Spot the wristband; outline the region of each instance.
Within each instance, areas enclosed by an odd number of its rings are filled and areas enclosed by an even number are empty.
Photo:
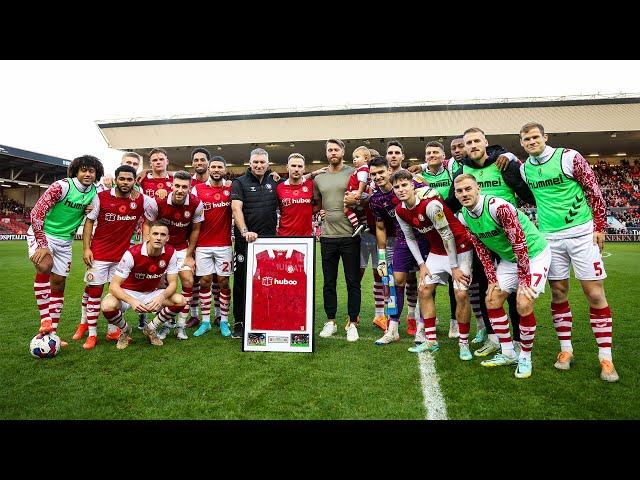
[[[385,249],[378,249],[378,260],[382,262],[386,262],[386,253]]]

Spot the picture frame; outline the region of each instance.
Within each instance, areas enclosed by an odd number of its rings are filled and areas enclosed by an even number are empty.
[[[243,351],[282,352],[313,353],[315,346],[314,330],[315,310],[315,237],[262,237],[248,244],[247,257],[247,269],[244,337],[242,347]]]

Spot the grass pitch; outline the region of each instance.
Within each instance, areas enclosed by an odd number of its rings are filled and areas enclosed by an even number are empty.
[[[336,338],[324,339],[316,336],[316,353],[241,353],[240,340],[222,338],[217,330],[202,337],[182,341],[169,336],[161,348],[149,346],[141,332],[134,329],[134,342],[125,351],[117,351],[113,343],[104,341],[106,324],[102,315],[99,320],[99,343],[93,351],[83,351],[81,342],[70,341],[80,317],[83,268],[80,241],[74,244],[74,262],[65,293],[65,305],[58,333],[71,344],[53,360],[36,360],[28,354],[28,344],[40,324],[32,289],[34,269],[27,258],[26,241],[0,242],[0,255],[2,259],[0,333],[0,419],[422,419],[426,417],[417,357],[406,350],[414,341],[404,333],[405,321],[401,322],[401,342],[380,348],[372,344],[381,332],[370,323],[373,317],[372,280],[370,268],[363,279],[360,342],[348,343],[341,327]],[[596,344],[588,321],[588,306],[578,283],[572,279],[570,301],[574,316],[574,367],[563,373],[552,367],[559,347],[549,312],[550,288],[535,305],[538,324],[533,352],[533,377],[523,380],[514,379],[512,367],[484,368],[477,357],[469,363],[458,360],[457,340],[447,339],[449,311],[448,297],[444,287],[437,293],[440,350],[433,356],[450,419],[640,419],[640,390],[639,361],[634,348],[640,347],[635,315],[640,305],[640,244],[607,244],[605,289],[614,315],[613,348],[614,362],[622,380],[613,385],[600,381]],[[316,276],[316,335],[326,320],[322,306],[322,275],[318,248]],[[341,271],[338,284],[339,306],[337,319],[346,319],[346,289]],[[136,325],[135,314],[128,312],[127,318]],[[476,332],[473,318],[471,334]]]

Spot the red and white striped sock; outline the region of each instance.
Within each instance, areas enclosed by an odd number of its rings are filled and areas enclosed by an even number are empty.
[[[199,282],[195,282],[192,288],[192,295],[190,304],[191,316],[198,317],[198,308],[200,293],[200,287]]]
[[[212,301],[215,305],[214,314],[214,318],[221,316],[220,292],[220,287],[218,282],[214,282],[216,283],[212,283],[211,290],[212,297]]]
[[[497,336],[501,346],[502,353],[509,356],[513,356],[515,353],[511,335],[507,316],[503,308],[502,307],[495,309],[487,309],[488,311],[489,319],[495,334]]]
[[[86,290],[86,288],[89,286],[85,287],[85,292],[84,291],[82,296],[81,313],[81,324],[87,324],[87,314],[86,309],[88,301],[89,296],[87,295]]]
[[[485,324],[481,308],[479,292],[479,283],[472,283],[469,288],[469,293],[470,303],[474,314],[476,319],[476,324],[477,330],[485,329]]]
[[[470,328],[470,324],[468,323],[462,323],[458,322],[459,336],[459,345],[468,345],[468,339]]]
[[[551,303],[551,309],[554,327],[558,338],[560,342],[561,351],[573,352],[571,340],[572,334],[572,315],[568,301],[561,303]]]
[[[432,341],[436,342],[437,340],[436,327],[435,323],[436,317],[433,317],[424,319],[424,324],[425,334],[428,341]]]
[[[605,359],[611,361],[612,361],[612,355],[611,351],[612,341],[612,314],[609,306],[599,309],[590,307],[590,322],[593,333],[594,333],[599,350],[599,360]]]
[[[152,329],[156,329],[162,324],[166,324],[172,321],[176,316],[182,309],[184,307],[178,306],[164,306],[160,311],[151,323],[153,324]]]
[[[52,322],[52,331],[57,333],[57,330],[63,307],[64,301],[64,292],[52,290],[50,299],[49,308],[49,312]]]
[[[408,318],[415,318],[415,314],[417,302],[417,284],[413,283],[409,283],[407,282],[405,290],[406,294],[408,309]]]
[[[87,313],[87,321],[89,329],[89,336],[97,336],[97,323],[100,312],[100,304],[103,286],[88,285],[85,289],[85,294],[88,295],[88,300],[86,309]]]
[[[201,306],[202,320],[204,322],[210,322],[211,297],[211,290],[209,289],[205,290],[201,288],[200,295]]]
[[[185,305],[181,311],[179,318],[179,323],[183,323],[186,322],[186,318],[189,314],[191,299],[192,297],[193,287],[183,287],[182,294],[186,302]]]
[[[113,325],[123,330],[128,328],[128,325],[123,315],[122,314],[121,310],[116,310],[114,311],[102,311],[103,315],[110,325]]]
[[[374,271],[373,294],[375,306],[375,317],[384,316],[384,308],[385,302],[383,285],[382,284],[382,279],[375,269]]]
[[[535,336],[536,324],[536,320],[533,312],[529,314],[520,316],[520,325],[521,345],[520,358],[530,358]]]
[[[354,229],[358,226],[358,219],[354,212],[350,210],[347,210],[347,217],[351,224]]]
[[[227,288],[223,289],[220,289],[220,298],[221,322],[228,322],[229,307],[230,305],[231,290]]]
[[[37,273],[34,282],[34,293],[40,316],[41,325],[44,320],[51,320],[49,313],[51,289],[50,288],[50,278],[49,274],[41,274]]]

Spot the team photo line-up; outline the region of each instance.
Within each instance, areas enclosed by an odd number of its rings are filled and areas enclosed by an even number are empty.
[[[399,326],[406,296],[406,333],[416,339],[409,352],[436,352],[440,347],[436,334],[436,289],[440,285],[448,289],[451,312],[449,338],[458,338],[460,361],[484,357],[480,364],[486,367],[514,365],[516,378],[530,378],[536,325],[533,306],[548,280],[551,290],[550,314],[560,345],[554,367],[569,371],[573,361],[572,331],[573,317],[568,297],[571,266],[589,305],[590,324],[596,340],[602,380],[613,383],[619,379],[611,358],[612,314],[604,292],[605,267],[602,258],[606,227],[606,206],[595,175],[582,154],[569,148],[550,147],[542,125],[531,121],[519,130],[520,143],[529,157],[523,162],[499,145],[490,145],[482,129],[473,127],[451,141],[451,158],[437,140],[425,144],[425,163],[403,169],[404,153],[401,142],[389,140],[385,155],[361,145],[352,152],[353,167],[345,159],[345,144],[339,139],[326,140],[327,166],[305,174],[305,157],[297,152],[288,156],[286,180],[270,170],[268,151],[261,148],[252,149],[246,174],[228,181],[226,160],[199,146],[191,154],[193,172],[169,172],[167,151],[155,147],[149,154],[149,169],[144,171],[140,154],[126,151],[113,176],[106,174],[100,160],[87,154],[71,161],[67,177],[52,184],[33,207],[27,239],[29,258],[35,267],[34,294],[40,317],[39,335],[56,334],[64,302],[65,281],[70,271],[74,236],[84,220],[82,243],[86,268],[81,320],[73,337],[87,350],[95,348],[100,311],[109,324],[106,338],[122,350],[128,347],[135,325],[157,347],[172,330],[178,339],[188,340],[187,328],[196,328],[192,336],[199,337],[216,328],[223,337],[244,338],[247,245],[262,237],[309,237],[321,230],[319,238],[323,279],[323,307],[327,318],[319,334],[323,339],[338,334],[336,286],[340,259],[343,265],[347,294],[346,340],[359,341],[361,282],[371,257],[375,313],[372,323],[384,333],[374,344],[382,346],[400,341]],[[536,224],[518,208],[518,201],[537,208]],[[123,315],[131,308],[137,313],[137,325],[128,324]],[[476,335],[469,340],[471,311],[476,319]],[[395,285],[395,298],[389,296],[388,284]],[[232,304],[234,324],[228,323]],[[234,274],[233,293],[228,279]],[[469,342],[479,347],[471,352]]]

